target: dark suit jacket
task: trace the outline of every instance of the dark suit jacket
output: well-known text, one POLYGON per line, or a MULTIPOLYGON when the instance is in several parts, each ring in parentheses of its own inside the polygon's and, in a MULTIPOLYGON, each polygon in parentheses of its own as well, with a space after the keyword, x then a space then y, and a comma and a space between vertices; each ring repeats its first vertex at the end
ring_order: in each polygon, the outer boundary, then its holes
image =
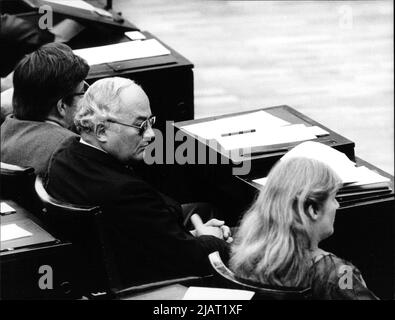
POLYGON ((71 137, 78 137, 73 132, 55 124, 34 121, 20 120, 13 117, 8 117, 1 126, 1 161, 11 164, 22 166, 29 166, 34 168, 36 175, 45 176, 51 158, 55 151, 62 143, 66 143, 71 137))
POLYGON ((47 186, 48 192, 54 197, 67 202, 80 205, 99 205, 103 208, 104 216, 111 240, 111 242, 122 279, 125 284, 131 284, 147 282, 191 275, 200 275, 209 274, 210 270, 207 254, 218 249, 223 255, 227 255, 228 247, 224 241, 212 236, 204 236, 196 238, 189 233, 182 225, 182 213, 180 205, 173 200, 160 193, 144 181, 132 170, 127 168, 110 155, 94 148, 83 144, 75 140, 71 144, 57 152, 50 165, 47 186))

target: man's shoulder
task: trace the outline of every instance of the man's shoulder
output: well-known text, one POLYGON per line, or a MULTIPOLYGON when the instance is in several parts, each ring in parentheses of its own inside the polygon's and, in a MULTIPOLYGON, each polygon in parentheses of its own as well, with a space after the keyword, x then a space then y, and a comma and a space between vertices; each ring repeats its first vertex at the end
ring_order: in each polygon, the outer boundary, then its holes
POLYGON ((54 139, 72 137, 78 135, 63 127, 54 124, 43 122, 25 120, 21 120, 11 117, 7 117, 1 127, 1 132, 5 137, 10 136, 14 136, 19 135, 19 138, 26 135, 27 136, 36 138, 41 136, 45 136, 49 142, 54 139))

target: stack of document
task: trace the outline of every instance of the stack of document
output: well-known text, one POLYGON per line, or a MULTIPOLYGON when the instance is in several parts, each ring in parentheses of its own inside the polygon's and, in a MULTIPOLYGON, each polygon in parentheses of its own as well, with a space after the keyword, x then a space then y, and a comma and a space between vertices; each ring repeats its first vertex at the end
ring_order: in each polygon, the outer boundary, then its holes
POLYGON ((207 140, 214 139, 226 150, 245 149, 257 147, 288 143, 315 139, 319 136, 330 134, 319 127, 313 126, 308 127, 303 124, 292 124, 265 111, 261 110, 260 111, 234 116, 183 126, 182 129, 195 136, 207 140))
MULTIPOLYGON (((348 159, 346 155, 322 143, 309 141, 299 144, 283 156, 280 161, 290 158, 301 157, 305 157, 318 160, 325 163, 335 171, 342 180, 343 184, 337 195, 339 201, 344 202, 383 194, 391 192, 391 180, 364 166, 357 167, 355 163, 348 159)), ((267 178, 262 178, 253 180, 256 184, 265 185, 267 178)))

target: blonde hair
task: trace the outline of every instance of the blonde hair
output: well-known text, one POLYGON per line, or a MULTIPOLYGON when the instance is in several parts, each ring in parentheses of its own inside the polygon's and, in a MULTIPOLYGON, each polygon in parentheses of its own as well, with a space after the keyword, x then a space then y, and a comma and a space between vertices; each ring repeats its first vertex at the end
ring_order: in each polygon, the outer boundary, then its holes
POLYGON ((319 161, 306 158, 291 158, 284 160, 280 160, 271 171, 265 184, 256 200, 244 217, 236 234, 231 254, 230 267, 238 276, 272 286, 288 286, 292 287, 305 286, 308 280, 310 237, 308 226, 308 219, 306 211, 310 205, 315 209, 319 209, 332 192, 336 192, 341 184, 341 180, 331 168, 319 161))

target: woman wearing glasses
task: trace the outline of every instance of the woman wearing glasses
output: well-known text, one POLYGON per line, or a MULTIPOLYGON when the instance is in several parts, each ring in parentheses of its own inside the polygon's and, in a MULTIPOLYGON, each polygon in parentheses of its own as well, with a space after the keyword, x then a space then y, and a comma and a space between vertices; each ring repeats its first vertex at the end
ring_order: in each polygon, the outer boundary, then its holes
POLYGON ((350 263, 334 255, 319 248, 319 243, 332 234, 336 210, 339 205, 335 198, 336 193, 341 184, 340 178, 326 165, 316 160, 305 158, 290 158, 279 161, 269 174, 267 181, 258 198, 246 214, 236 235, 231 255, 230 266, 239 277, 252 280, 267 286, 282 287, 297 287, 301 288, 312 287, 312 299, 378 299, 375 295, 368 289, 358 269, 350 263))

